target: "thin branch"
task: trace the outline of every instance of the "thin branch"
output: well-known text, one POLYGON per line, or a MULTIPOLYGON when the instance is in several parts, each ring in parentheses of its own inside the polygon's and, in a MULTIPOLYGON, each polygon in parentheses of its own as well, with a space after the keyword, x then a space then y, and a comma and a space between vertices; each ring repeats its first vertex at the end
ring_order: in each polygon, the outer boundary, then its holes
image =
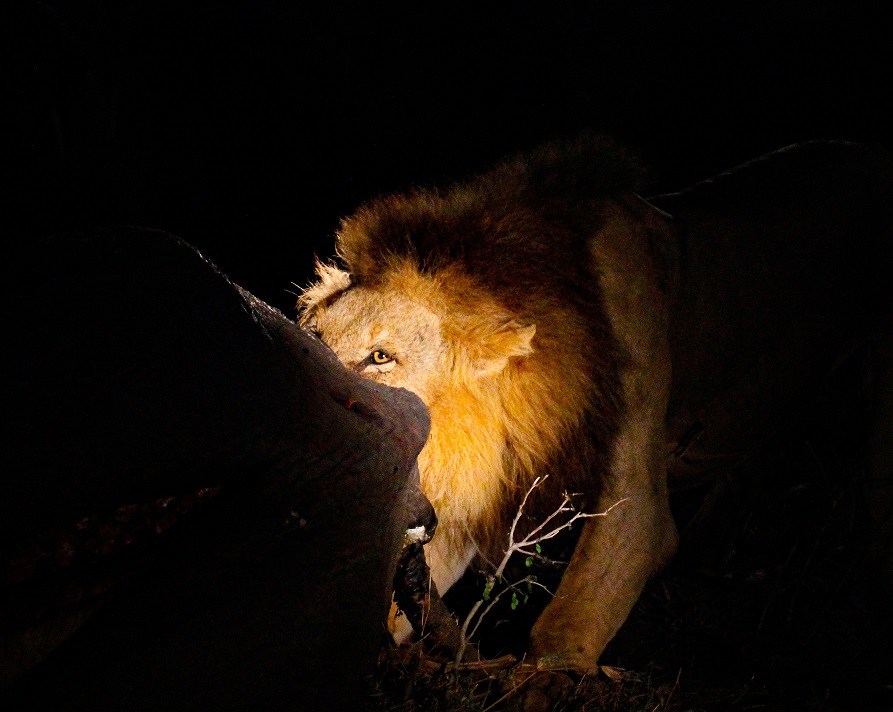
MULTIPOLYGON (((476 623, 469 634, 469 639, 473 637, 478 627, 486 615, 507 591, 515 591, 517 590, 514 585, 509 585, 493 597, 492 599, 484 609, 478 618, 476 623)), ((519 584, 525 582, 522 580, 519 584)))
MULTIPOLYGON (((513 554, 520 553, 529 556, 538 556, 537 544, 553 538, 579 520, 605 516, 628 498, 620 499, 602 512, 596 513, 577 512, 571 504, 572 496, 566 492, 560 505, 547 517, 520 541, 515 542, 515 533, 531 493, 549 477, 546 475, 535 479, 525 494, 512 521, 509 531, 509 541, 503 557, 493 574, 488 577, 485 593, 488 595, 496 581, 502 581, 502 576, 513 554), (548 530, 545 529, 557 516, 569 512, 574 512, 573 516, 563 523, 548 530)), ((485 601, 483 597, 474 604, 460 627, 460 643, 455 659, 455 666, 460 665, 469 640, 473 637, 483 619, 504 594, 510 590, 519 592, 518 586, 525 584, 538 586, 551 594, 546 587, 534 580, 530 575, 519 581, 508 585, 501 591, 480 611, 485 601), (477 615, 476 623, 468 630, 477 615)))

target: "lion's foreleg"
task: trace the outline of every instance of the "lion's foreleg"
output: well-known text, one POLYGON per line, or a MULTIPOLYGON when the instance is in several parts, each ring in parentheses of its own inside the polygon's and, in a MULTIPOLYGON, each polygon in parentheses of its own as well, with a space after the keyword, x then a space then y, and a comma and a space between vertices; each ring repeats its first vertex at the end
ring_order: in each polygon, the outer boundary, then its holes
POLYGON ((639 596, 648 578, 661 569, 674 553, 678 536, 669 510, 662 455, 655 443, 661 442, 662 426, 656 423, 634 422, 628 423, 617 444, 617 465, 614 484, 599 502, 598 511, 603 511, 620 500, 626 498, 605 516, 588 520, 555 596, 538 620, 531 633, 531 655, 579 670, 595 669, 601 652, 623 623, 639 596))

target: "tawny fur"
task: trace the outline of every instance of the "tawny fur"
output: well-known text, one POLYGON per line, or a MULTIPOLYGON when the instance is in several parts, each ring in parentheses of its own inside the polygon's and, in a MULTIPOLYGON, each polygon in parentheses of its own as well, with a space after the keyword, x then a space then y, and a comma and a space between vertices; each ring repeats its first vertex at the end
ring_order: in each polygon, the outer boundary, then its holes
MULTIPOLYGON (((431 436, 419 458, 421 484, 441 519, 438 533, 426 548, 435 582, 443 594, 478 553, 492 562, 502 557, 509 522, 536 476, 550 476, 526 510, 535 520, 551 512, 565 491, 582 493, 582 505, 591 513, 623 500, 609 518, 588 520, 554 598, 533 626, 530 651, 536 657, 557 657, 570 668, 590 670, 631 609, 647 580, 673 555, 678 538, 668 505, 667 470, 693 471, 692 463, 727 462, 751 442, 807 396, 830 367, 879 329, 890 336, 890 287, 890 166, 864 147, 827 142, 779 152, 750 167, 648 203, 639 198, 641 171, 629 156, 607 140, 586 138, 575 143, 550 145, 446 191, 424 190, 371 202, 342 223, 337 242, 338 263, 317 265, 318 281, 306 289, 298 303, 301 324, 320 335, 346 365, 379 382, 416 391, 431 411, 431 436), (697 443, 686 437, 707 427, 697 443), (681 215, 678 224, 663 209, 681 215)), ((890 392, 881 406, 878 412, 890 412, 890 392)))

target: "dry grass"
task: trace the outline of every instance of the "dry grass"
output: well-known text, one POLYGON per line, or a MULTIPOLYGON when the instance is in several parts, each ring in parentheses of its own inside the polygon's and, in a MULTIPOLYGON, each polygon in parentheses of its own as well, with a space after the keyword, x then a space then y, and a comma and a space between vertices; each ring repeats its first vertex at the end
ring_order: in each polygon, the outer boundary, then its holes
POLYGON ((678 679, 669 683, 654 679, 649 674, 608 668, 593 676, 575 676, 556 671, 533 668, 508 657, 495 659, 493 666, 462 665, 457 671, 448 661, 436 661, 410 651, 391 651, 382 656, 381 675, 376 681, 376 689, 370 701, 369 710, 411 711, 444 711, 489 712, 514 709, 522 700, 533 705, 533 709, 546 709, 558 712, 641 710, 684 710, 672 700, 679 687, 678 679))
MULTIPOLYGON (((867 529, 862 483, 861 435, 865 428, 864 409, 849 382, 829 390, 808 424, 787 434, 735 469, 712 490, 717 502, 699 526, 688 526, 709 492, 688 492, 673 497, 674 512, 685 533, 680 554, 673 566, 647 588, 624 627, 602 656, 603 670, 596 676, 571 676, 539 671, 503 658, 490 666, 455 669, 447 662, 424 656, 419 648, 385 651, 374 681, 369 710, 482 712, 513 709, 524 696, 555 712, 610 711, 816 710, 841 711, 893 710, 893 634, 889 602, 877 597, 872 582, 860 569, 867 529)), ((531 602, 528 610, 503 614, 482 644, 492 655, 523 650, 524 633, 541 602, 531 602)))

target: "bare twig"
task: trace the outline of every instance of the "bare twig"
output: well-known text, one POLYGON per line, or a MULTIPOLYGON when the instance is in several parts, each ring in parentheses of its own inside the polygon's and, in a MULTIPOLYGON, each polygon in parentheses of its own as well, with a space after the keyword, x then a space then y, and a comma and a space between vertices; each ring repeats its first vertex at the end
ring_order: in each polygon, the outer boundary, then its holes
POLYGON ((473 637, 483 619, 503 595, 510 590, 517 592, 522 584, 535 585, 548 591, 544 585, 537 583, 534 577, 529 576, 510 584, 496 595, 490 603, 480 611, 497 581, 502 582, 504 572, 512 556, 516 553, 532 556, 539 556, 538 544, 553 538, 581 519, 605 516, 615 507, 624 502, 626 498, 621 499, 602 512, 596 513, 586 513, 575 510, 571 503, 573 495, 565 492, 562 501, 557 508, 522 539, 515 542, 516 531, 529 498, 533 491, 547 479, 547 475, 543 477, 537 477, 525 494, 509 529, 509 541, 503 557, 493 574, 488 577, 483 596, 472 607, 461 626, 459 648, 455 658, 456 666, 461 662, 469 640, 473 637), (560 514, 573 513, 566 521, 547 529, 560 514))

